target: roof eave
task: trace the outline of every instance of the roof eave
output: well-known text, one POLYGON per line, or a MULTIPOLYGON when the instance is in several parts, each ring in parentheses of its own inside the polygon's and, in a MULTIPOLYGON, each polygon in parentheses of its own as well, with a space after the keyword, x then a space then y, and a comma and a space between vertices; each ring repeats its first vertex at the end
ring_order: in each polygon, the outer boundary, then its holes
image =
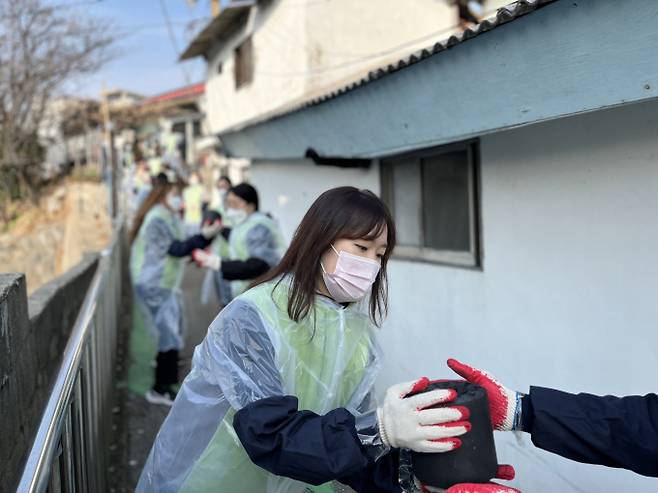
POLYGON ((214 43, 227 41, 247 19, 247 14, 250 8, 246 6, 227 7, 219 13, 190 43, 179 57, 179 61, 183 61, 202 56, 206 58, 211 48, 214 43))

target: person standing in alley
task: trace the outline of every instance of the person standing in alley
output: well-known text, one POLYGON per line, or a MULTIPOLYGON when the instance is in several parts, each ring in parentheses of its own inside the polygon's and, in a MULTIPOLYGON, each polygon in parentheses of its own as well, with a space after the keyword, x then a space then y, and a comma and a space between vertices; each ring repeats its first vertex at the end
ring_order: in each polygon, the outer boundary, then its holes
POLYGON ((197 173, 195 172, 190 174, 188 185, 183 190, 183 201, 185 230, 187 235, 192 235, 198 233, 202 217, 202 210, 203 188, 197 173))
POLYGON ((208 209, 215 211, 224 216, 226 208, 226 199, 228 192, 232 186, 231 180, 226 176, 221 176, 217 181, 216 186, 214 186, 211 192, 211 197, 209 202, 208 209))
MULTIPOLYGON (((395 245, 395 225, 384 203, 371 192, 343 186, 323 193, 305 214, 282 261, 253 287, 236 298, 213 321, 204 340, 195 350, 192 371, 185 380, 177 399, 158 434, 138 483, 136 492, 192 492, 327 493, 336 491, 334 480, 361 492, 402 492, 401 479, 413 481, 413 470, 400 464, 403 449, 426 453, 449 453, 462 445, 458 437, 471 430, 467 409, 449 405, 457 395, 452 389, 426 391, 431 382, 426 378, 390 386, 381 407, 376 405, 373 387, 383 359, 376 340, 376 331, 387 311, 387 264, 395 245)), ((447 493, 515 492, 501 485, 454 485, 447 493)))
MULTIPOLYGON (((189 256, 194 249, 206 247, 219 232, 220 226, 211 224, 203 228, 201 234, 184 239, 180 213, 182 205, 180 187, 167 181, 165 175, 160 175, 151 192, 136 214, 130 235, 131 245, 130 269, 134 295, 141 319, 148 335, 153 342, 149 347, 157 347, 156 355, 131 343, 131 351, 137 371, 149 371, 151 361, 156 358, 155 383, 144 395, 150 403, 171 405, 176 392, 175 386, 178 382, 178 354, 183 346, 184 323, 182 299, 179 290, 184 268, 183 258, 189 256)), ((132 341, 140 339, 133 335, 132 341)))
POLYGON ((193 251, 193 257, 199 266, 212 270, 219 276, 230 282, 232 298, 244 292, 253 280, 264 274, 278 263, 282 256, 285 248, 282 234, 276 222, 265 214, 259 212, 259 197, 255 188, 249 184, 243 183, 230 189, 227 194, 225 214, 221 217, 231 226, 228 242, 229 258, 222 258, 221 253, 200 249, 193 251))

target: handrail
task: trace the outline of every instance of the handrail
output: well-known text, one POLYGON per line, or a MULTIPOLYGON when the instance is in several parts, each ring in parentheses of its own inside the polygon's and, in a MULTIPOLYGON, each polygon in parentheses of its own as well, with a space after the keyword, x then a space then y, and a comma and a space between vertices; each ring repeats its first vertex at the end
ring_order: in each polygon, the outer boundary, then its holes
MULTIPOLYGON (((81 378, 81 369, 86 361, 94 329, 97 325, 95 318, 102 309, 101 297, 111 285, 113 270, 121 267, 112 265, 115 249, 120 248, 120 233, 116 232, 109 246, 101 252, 98 266, 88 289, 65 349, 62 361, 21 477, 17 491, 22 493, 45 492, 52 475, 53 464, 57 457, 60 442, 64 441, 63 430, 70 434, 70 429, 74 426, 69 415, 77 384, 81 378)), ((94 374, 94 368, 87 368, 84 373, 94 374)), ((98 378, 94 375, 85 375, 86 379, 98 378)), ((70 448, 71 437, 65 438, 70 448)))

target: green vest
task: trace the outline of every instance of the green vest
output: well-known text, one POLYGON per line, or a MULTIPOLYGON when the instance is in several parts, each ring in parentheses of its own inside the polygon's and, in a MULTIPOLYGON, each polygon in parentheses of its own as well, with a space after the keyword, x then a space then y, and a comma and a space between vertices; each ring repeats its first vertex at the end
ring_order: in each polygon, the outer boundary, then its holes
POLYGON ((181 240, 183 235, 180 223, 171 211, 161 204, 157 204, 147 213, 131 248, 130 270, 133 283, 146 282, 152 282, 163 288, 176 289, 180 286, 183 274, 183 264, 182 259, 167 255, 162 259, 146 259, 146 230, 151 221, 158 219, 165 221, 176 240, 181 240), (159 262, 164 262, 164 267, 161 274, 155 272, 159 262), (148 275, 145 269, 154 270, 154 276, 148 275))
MULTIPOLYGON (((246 261, 252 256, 253 252, 250 252, 248 242, 248 235, 252 228, 261 225, 267 227, 274 239, 276 248, 279 252, 279 261, 283 254, 285 247, 285 242, 278 226, 271 218, 259 212, 254 212, 242 223, 232 229, 229 238, 229 244, 230 260, 235 260, 246 261)), ((250 280, 231 281, 231 286, 232 296, 235 297, 245 292, 252 281, 250 280)))
POLYGON ((151 176, 155 176, 161 172, 162 170, 162 159, 159 157, 152 157, 147 162, 151 176))
POLYGON ((183 199, 185 206, 185 210, 184 214, 185 220, 188 223, 200 224, 202 217, 202 205, 203 189, 202 185, 198 184, 196 185, 191 185, 185 188, 183 192, 183 199))
MULTIPOLYGON (((368 316, 356 306, 344 308, 324 298, 317 299, 315 305, 315 318, 310 316, 298 323, 291 320, 287 314, 288 288, 285 282, 272 292, 275 281, 257 286, 239 297, 255 306, 265 323, 276 335, 276 362, 285 394, 295 395, 299 401, 299 409, 324 414, 339 407, 358 406, 350 401, 357 388, 372 387, 378 365, 374 361, 373 330, 368 316)), ((273 475, 252 463, 242 446, 232 426, 234 411, 230 409, 218 425, 210 442, 191 470, 180 491, 200 493, 221 492, 296 493, 309 489, 316 493, 333 492, 331 483, 319 486, 313 486, 273 475)))
POLYGON ((220 233, 213 241, 211 245, 211 249, 215 254, 220 256, 222 259, 227 260, 230 258, 230 248, 229 243, 220 233))

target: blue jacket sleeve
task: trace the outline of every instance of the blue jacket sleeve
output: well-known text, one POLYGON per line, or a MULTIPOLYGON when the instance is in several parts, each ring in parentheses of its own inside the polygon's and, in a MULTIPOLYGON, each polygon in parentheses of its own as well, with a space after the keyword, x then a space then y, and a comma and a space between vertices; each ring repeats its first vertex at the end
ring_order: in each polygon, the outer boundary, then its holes
POLYGON ((339 408, 321 416, 309 411, 299 411, 297 398, 293 396, 274 396, 257 401, 244 407, 235 414, 233 426, 243 446, 254 463, 274 474, 291 478, 315 485, 319 485, 334 480, 347 484, 358 492, 399 492, 397 454, 393 452, 386 455, 376 462, 372 461, 361 444, 357 435, 354 416, 345 409, 339 408))
POLYGON ((576 461, 627 469, 643 475, 658 477, 658 395, 619 397, 610 396, 601 397, 589 394, 571 394, 547 388, 532 387, 529 396, 523 399, 523 429, 531 434, 533 443, 538 447, 576 461))

